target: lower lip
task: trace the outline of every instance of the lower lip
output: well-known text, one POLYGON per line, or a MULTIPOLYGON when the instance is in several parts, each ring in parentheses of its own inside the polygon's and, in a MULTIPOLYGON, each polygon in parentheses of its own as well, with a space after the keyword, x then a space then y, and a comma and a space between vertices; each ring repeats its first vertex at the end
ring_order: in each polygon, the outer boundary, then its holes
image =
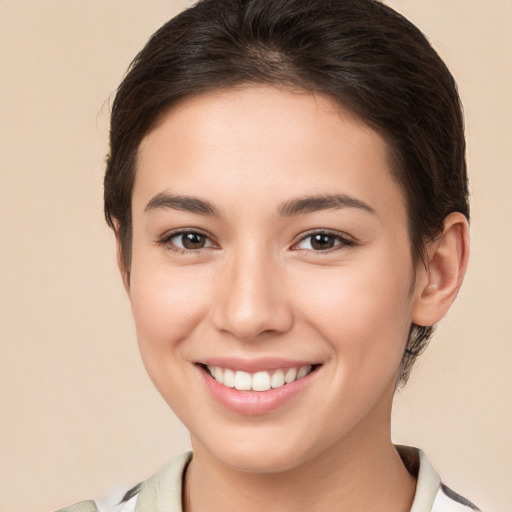
POLYGON ((277 409, 282 407, 289 401, 303 390, 310 382, 313 375, 317 373, 318 369, 315 369, 306 376, 293 382, 274 389, 270 389, 266 391, 241 391, 227 387, 219 383, 202 367, 198 366, 199 372, 205 384, 215 399, 223 406, 230 411, 242 414, 255 416, 269 413, 277 409))

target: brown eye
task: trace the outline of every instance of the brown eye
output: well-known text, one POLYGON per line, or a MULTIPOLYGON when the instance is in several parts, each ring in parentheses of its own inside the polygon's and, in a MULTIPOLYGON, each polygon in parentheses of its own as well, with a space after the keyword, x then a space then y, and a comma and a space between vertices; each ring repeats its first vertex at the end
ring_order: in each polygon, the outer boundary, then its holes
POLYGON ((180 235, 181 241, 182 246, 186 249, 199 249, 204 247, 206 242, 206 237, 198 233, 187 233, 180 235))
POLYGON ((317 234, 311 236, 311 247, 315 250, 324 250, 329 249, 335 246, 336 240, 332 235, 324 234, 317 234))
POLYGON ((168 246, 169 249, 173 249, 179 251, 191 251, 209 248, 214 246, 209 237, 201 233, 193 231, 182 231, 166 237, 160 241, 160 244, 168 246))
POLYGON ((331 249, 354 245, 353 241, 338 233, 324 232, 316 232, 303 237, 295 247, 295 249, 308 250, 318 252, 327 251, 331 249))

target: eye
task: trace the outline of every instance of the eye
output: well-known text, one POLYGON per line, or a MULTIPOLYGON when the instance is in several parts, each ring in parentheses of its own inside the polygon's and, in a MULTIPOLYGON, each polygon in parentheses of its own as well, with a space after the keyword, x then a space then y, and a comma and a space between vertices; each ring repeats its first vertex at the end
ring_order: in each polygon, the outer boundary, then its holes
POLYGON ((322 231, 311 233, 303 237, 293 248, 301 250, 326 251, 337 247, 354 245, 354 241, 338 233, 322 231))
POLYGON ((168 246, 169 249, 179 252, 186 252, 208 248, 216 246, 215 245, 208 236, 202 233, 195 231, 181 231, 179 232, 175 232, 165 236, 160 240, 159 239, 158 244, 168 246))

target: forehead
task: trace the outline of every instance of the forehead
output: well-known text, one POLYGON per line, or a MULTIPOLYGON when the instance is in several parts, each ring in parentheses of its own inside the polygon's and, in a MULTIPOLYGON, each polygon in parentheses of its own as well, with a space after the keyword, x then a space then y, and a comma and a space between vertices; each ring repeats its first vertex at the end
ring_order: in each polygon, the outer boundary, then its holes
POLYGON ((245 86, 240 88, 217 91, 184 100, 164 113, 140 145, 134 191, 134 204, 141 208, 156 194, 172 189, 173 193, 206 196, 221 204, 243 203, 246 207, 285 201, 290 195, 341 193, 357 196, 377 209, 384 209, 404 203, 401 192, 391 174, 386 143, 380 135, 353 114, 341 108, 331 99, 322 95, 287 91, 268 86, 245 86))

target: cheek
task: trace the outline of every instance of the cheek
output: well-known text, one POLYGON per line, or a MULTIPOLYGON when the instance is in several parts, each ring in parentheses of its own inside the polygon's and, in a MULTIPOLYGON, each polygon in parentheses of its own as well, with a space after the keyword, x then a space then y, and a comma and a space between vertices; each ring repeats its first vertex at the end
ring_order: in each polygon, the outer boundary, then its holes
POLYGON ((371 265, 352 266, 345 268, 328 268, 323 272, 303 275, 301 281, 301 289, 296 291, 300 307, 306 319, 329 344, 340 369, 346 378, 349 374, 361 384, 365 380, 374 380, 381 371, 383 378, 397 370, 400 363, 410 327, 412 308, 412 299, 409 292, 412 275, 412 266, 407 260, 400 263, 380 260, 371 265))
POLYGON ((188 389, 187 379, 191 376, 187 373, 188 365, 183 363, 190 360, 190 334, 201 325, 201 321, 208 312, 206 284, 212 280, 204 279, 190 267, 177 270, 155 264, 143 265, 138 266, 138 261, 132 267, 132 275, 130 295, 133 316, 135 323, 139 348, 143 363, 150 378, 169 406, 178 413, 188 410, 188 404, 195 399, 188 393, 175 392, 178 389, 188 389))
POLYGON ((140 264, 133 262, 130 296, 132 311, 135 322, 140 349, 145 363, 153 358, 157 364, 159 360, 164 361, 177 356, 176 350, 181 350, 182 341, 195 329, 208 310, 207 297, 209 296, 208 285, 209 279, 201 277, 193 266, 171 269, 153 264, 140 264))

